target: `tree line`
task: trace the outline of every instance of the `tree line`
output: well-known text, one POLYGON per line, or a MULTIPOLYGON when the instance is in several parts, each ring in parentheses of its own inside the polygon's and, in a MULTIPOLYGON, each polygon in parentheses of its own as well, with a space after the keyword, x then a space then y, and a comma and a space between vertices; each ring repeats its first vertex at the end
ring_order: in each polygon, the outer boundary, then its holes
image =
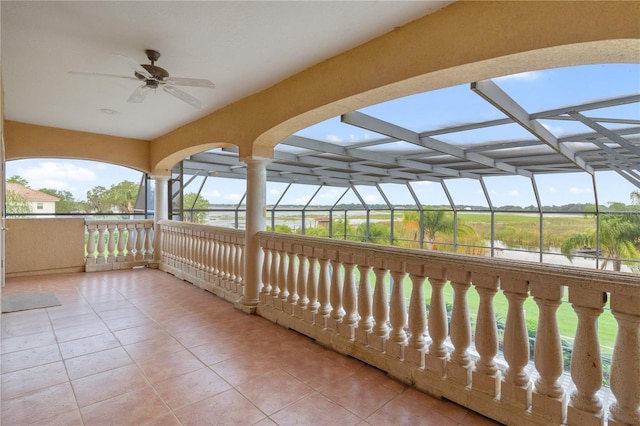
MULTIPOLYGON (((124 180, 107 188, 103 186, 96 186, 87 191, 86 200, 77 200, 70 191, 47 188, 42 188, 37 191, 51 195, 59 199, 55 206, 55 214, 84 213, 96 214, 113 213, 133 214, 135 210, 135 203, 138 195, 139 185, 128 180, 124 180)), ((32 213, 30 202, 24 197, 14 191, 6 190, 6 211, 10 214, 28 214, 32 213)), ((183 198, 183 205, 185 209, 209 209, 209 202, 201 196, 196 200, 197 193, 186 193, 183 198)), ((22 176, 15 175, 7 179, 7 183, 15 183, 29 188, 29 182, 22 176)), ((208 214, 204 212, 196 212, 190 217, 194 222, 206 223, 208 214)))

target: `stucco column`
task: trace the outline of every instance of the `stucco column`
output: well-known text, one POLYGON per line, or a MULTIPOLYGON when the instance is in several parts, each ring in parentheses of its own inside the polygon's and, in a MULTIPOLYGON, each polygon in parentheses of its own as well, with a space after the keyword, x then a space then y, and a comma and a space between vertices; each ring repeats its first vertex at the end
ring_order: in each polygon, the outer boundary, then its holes
POLYGON ((159 221, 168 219, 168 181, 171 176, 153 176, 155 188, 154 201, 154 238, 153 242, 154 256, 153 258, 154 262, 160 262, 162 259, 162 233, 159 225, 158 224, 159 221))
POLYGON ((241 160, 247 164, 246 191, 246 224, 245 233, 244 292, 240 304, 240 308, 247 313, 255 313, 255 308, 259 301, 259 293, 262 285, 261 277, 263 258, 263 253, 259 243, 255 237, 258 232, 266 230, 266 167, 272 160, 260 157, 248 157, 241 160))

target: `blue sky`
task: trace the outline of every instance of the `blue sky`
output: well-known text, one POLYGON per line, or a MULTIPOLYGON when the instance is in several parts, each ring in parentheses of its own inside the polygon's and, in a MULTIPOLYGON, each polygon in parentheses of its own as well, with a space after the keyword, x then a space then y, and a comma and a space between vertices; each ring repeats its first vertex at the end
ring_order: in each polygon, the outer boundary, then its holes
MULTIPOLYGON (((585 66, 529 72, 493 80, 528 112, 533 112, 616 96, 640 93, 640 65, 610 64, 585 66)), ((501 114, 469 89, 469 84, 411 96, 364 108, 362 112, 397 124, 418 132, 464 122, 502 118, 501 114)), ((61 159, 38 159, 7 161, 6 176, 22 175, 34 189, 52 188, 71 192, 76 199, 85 199, 87 190, 99 185, 108 187, 123 180, 140 181, 141 172, 108 164, 85 161, 61 159)), ((594 190, 591 177, 585 173, 537 175, 536 179, 542 203, 546 205, 560 205, 570 203, 593 203, 594 190)), ((530 179, 514 176, 486 179, 486 185, 494 206, 511 205, 529 206, 535 203, 530 179)), ((337 117, 302 130, 296 134, 321 140, 347 143, 375 139, 380 136, 340 122, 337 117)), ((636 188, 614 172, 598 172, 595 177, 600 205, 615 201, 628 203, 630 193, 636 188)), ((238 203, 244 192, 244 181, 216 178, 209 178, 203 189, 203 196, 213 203, 238 203)), ((456 204, 488 205, 479 182, 466 179, 447 180, 447 186, 456 204)), ((448 204, 444 191, 438 183, 419 182, 411 184, 422 204, 433 205, 448 204)), ((466 143, 485 138, 506 139, 530 135, 516 125, 488 132, 477 131, 469 135, 456 135, 456 140, 466 143)), ((305 204, 318 188, 295 184, 282 199, 283 204, 305 204)), ((640 104, 632 104, 613 109, 590 112, 586 115, 640 119, 640 104)), ((586 131, 586 128, 566 122, 555 121, 542 123, 556 136, 586 131)), ((382 185, 392 203, 404 204, 412 202, 408 190, 400 185, 382 185)), ((323 188, 318 194, 313 204, 333 204, 345 191, 341 188, 323 188)), ((287 185, 271 182, 267 188, 268 204, 274 204, 281 196, 287 185)), ((366 201, 373 204, 384 202, 375 188, 358 186, 358 190, 366 201)), ((341 202, 358 202, 355 194, 348 192, 341 202)), ((186 190, 197 191, 202 180, 198 177, 186 190)), ((449 142, 446 137, 440 137, 442 141, 449 142)))

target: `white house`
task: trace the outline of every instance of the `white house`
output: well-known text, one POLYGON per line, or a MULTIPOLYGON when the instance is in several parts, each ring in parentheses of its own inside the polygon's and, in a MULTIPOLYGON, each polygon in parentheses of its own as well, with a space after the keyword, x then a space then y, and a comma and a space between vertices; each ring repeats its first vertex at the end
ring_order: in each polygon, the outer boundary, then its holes
POLYGON ((57 197, 32 189, 20 184, 14 183, 7 183, 6 188, 7 192, 12 192, 23 198, 29 203, 32 213, 42 213, 55 214, 55 204, 60 200, 57 197))

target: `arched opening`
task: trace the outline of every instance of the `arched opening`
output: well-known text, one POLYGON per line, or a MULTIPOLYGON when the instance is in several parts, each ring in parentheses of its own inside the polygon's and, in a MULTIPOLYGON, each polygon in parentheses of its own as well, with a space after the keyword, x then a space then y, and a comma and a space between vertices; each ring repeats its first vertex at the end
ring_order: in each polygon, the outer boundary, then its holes
MULTIPOLYGON (((7 161, 6 166, 7 182, 17 184, 16 188, 23 187, 50 196, 52 205, 46 205, 47 214, 55 216, 121 216, 125 218, 142 218, 151 217, 153 213, 153 187, 145 173, 128 167, 96 161, 60 158, 31 158, 7 161)), ((38 216, 46 212, 40 212, 36 202, 36 207, 31 206, 31 202, 27 200, 29 208, 24 208, 24 200, 17 199, 14 205, 7 205, 7 216, 11 217, 18 214, 38 216)), ((11 192, 10 186, 7 192, 11 192)))

